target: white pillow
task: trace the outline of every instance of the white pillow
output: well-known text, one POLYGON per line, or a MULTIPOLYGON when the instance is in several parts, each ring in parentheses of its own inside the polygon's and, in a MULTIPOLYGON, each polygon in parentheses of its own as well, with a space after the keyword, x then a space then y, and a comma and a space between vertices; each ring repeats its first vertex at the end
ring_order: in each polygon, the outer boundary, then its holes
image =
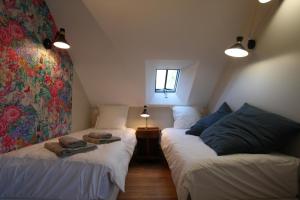
POLYGON ((98 105, 99 113, 95 126, 95 128, 100 129, 122 129, 126 128, 126 124, 128 111, 128 106, 118 105, 100 105, 99 107, 98 105))
POLYGON ((188 129, 196 123, 200 118, 198 110, 196 108, 189 106, 173 106, 173 112, 174 124, 174 128, 183 129, 188 129))

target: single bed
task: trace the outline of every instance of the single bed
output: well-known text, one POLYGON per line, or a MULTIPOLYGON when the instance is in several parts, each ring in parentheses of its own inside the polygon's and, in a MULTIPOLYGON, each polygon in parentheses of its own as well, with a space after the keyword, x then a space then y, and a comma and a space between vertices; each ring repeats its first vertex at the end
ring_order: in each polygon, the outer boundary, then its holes
POLYGON ((184 134, 187 129, 166 128, 162 131, 161 146, 169 166, 176 189, 179 200, 186 200, 190 198, 194 200, 252 199, 279 200, 295 200, 298 193, 298 174, 299 160, 291 156, 276 154, 239 154, 224 156, 219 156, 198 137, 184 134))
MULTIPOLYGON (((0 156, 0 199, 15 199, 30 200, 34 199, 45 200, 89 200, 116 199, 118 194, 119 190, 124 191, 125 185, 125 180, 128 170, 128 166, 136 144, 135 130, 128 128, 126 129, 119 129, 103 130, 111 133, 115 136, 121 137, 121 141, 108 144, 98 145, 97 149, 89 152, 77 154, 66 158, 59 158, 53 153, 44 148, 44 142, 17 150, 0 156)), ((83 135, 87 134, 92 131, 96 131, 94 128, 70 134, 72 136, 81 139, 83 135)), ((57 138, 48 141, 57 141, 57 138)))

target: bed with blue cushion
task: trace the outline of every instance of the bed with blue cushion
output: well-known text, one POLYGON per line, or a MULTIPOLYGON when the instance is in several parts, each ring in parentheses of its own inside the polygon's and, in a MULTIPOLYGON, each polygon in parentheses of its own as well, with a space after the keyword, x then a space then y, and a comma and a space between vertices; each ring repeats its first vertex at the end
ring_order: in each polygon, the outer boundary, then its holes
POLYGON ((245 103, 238 111, 232 113, 228 113, 204 128, 200 126, 201 133, 196 133, 190 134, 190 129, 167 128, 162 131, 161 146, 167 161, 169 165, 179 200, 185 200, 189 198, 193 200, 203 199, 208 200, 221 200, 225 199, 254 200, 258 199, 265 200, 273 200, 277 199, 286 200, 297 200, 299 184, 298 180, 299 176, 299 158, 282 153, 284 148, 300 132, 300 128, 299 124, 276 114, 270 113, 245 103))

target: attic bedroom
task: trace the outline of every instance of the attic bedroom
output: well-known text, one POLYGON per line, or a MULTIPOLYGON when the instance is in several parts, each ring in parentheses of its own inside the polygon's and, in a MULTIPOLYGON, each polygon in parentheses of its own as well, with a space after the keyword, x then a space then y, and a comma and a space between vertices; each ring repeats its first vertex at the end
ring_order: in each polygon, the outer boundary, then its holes
POLYGON ((298 200, 300 195, 300 105, 300 0, 106 0, 0 0, 0 200, 298 200))

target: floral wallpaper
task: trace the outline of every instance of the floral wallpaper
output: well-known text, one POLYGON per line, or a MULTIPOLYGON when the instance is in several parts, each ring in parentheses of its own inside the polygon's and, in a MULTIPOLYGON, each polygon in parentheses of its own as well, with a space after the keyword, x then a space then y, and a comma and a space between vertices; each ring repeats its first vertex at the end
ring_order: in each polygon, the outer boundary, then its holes
POLYGON ((0 153, 6 152, 39 142, 68 133, 70 131, 71 121, 72 83, 73 67, 72 62, 67 52, 53 48, 48 50, 43 47, 42 43, 45 38, 53 39, 58 30, 46 4, 43 0, 0 0, 0 153))

